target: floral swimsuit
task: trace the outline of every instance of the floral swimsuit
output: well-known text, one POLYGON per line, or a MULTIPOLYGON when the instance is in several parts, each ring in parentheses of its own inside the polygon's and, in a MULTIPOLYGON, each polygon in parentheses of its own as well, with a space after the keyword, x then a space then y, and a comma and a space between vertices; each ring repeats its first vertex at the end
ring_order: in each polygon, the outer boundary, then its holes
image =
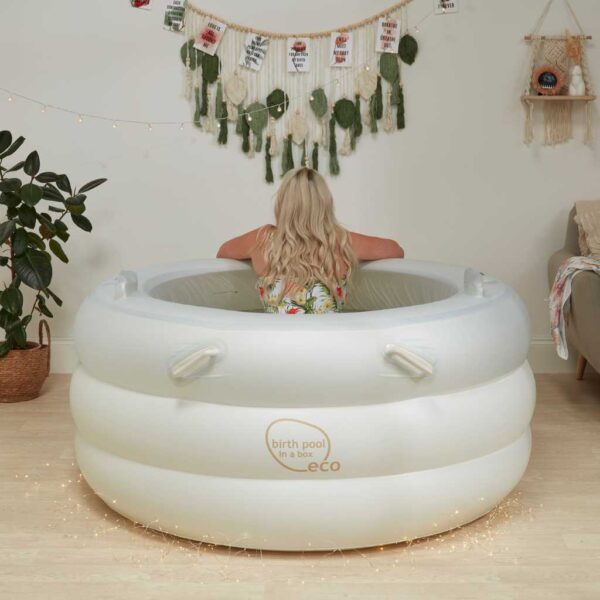
POLYGON ((265 287, 260 280, 258 290, 266 313, 281 314, 322 314, 341 311, 345 302, 347 291, 347 285, 345 281, 335 288, 335 293, 332 293, 328 286, 320 282, 297 288, 290 295, 282 295, 283 282, 278 280, 273 284, 265 287))

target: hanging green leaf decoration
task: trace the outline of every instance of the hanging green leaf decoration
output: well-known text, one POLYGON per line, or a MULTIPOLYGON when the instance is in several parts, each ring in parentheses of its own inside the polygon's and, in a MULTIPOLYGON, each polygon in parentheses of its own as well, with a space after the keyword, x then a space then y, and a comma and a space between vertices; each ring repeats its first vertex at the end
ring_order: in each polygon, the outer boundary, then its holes
POLYGON ((400 57, 403 62, 409 65, 413 64, 416 58, 418 51, 418 44, 415 38, 409 34, 405 34, 400 40, 398 53, 400 57))
POLYGON ((265 162, 266 170, 265 179, 267 183, 273 183, 274 179, 272 168, 272 160, 270 152, 271 148, 271 138, 272 137, 268 136, 266 141, 265 152, 265 162))
POLYGON ((300 165, 303 167, 308 167, 307 157, 306 142, 306 138, 302 143, 302 148, 301 161, 300 165))
POLYGON ((392 105, 398 105, 400 101, 400 95, 402 91, 401 88, 400 80, 396 79, 391 86, 391 95, 390 100, 392 105))
POLYGON ((201 104, 199 112, 200 116, 208 116, 208 81, 203 77, 202 81, 201 96, 201 104))
POLYGON ((250 129, 246 113, 241 113, 240 116, 241 129, 242 141, 242 150, 244 153, 248 153, 250 149, 249 137, 250 129))
POLYGON ((335 135, 335 127, 336 119, 333 113, 329 121, 330 134, 329 151, 330 158, 329 163, 329 169, 331 175, 338 175, 340 172, 340 168, 337 155, 337 143, 335 135))
POLYGON ((351 100, 344 98, 337 101, 334 106, 333 113, 337 122, 342 128, 347 129, 354 124, 355 116, 355 105, 351 100))
POLYGON ((223 86, 221 81, 219 80, 217 84, 217 87, 215 103, 215 116, 217 120, 217 125, 219 129, 218 142, 219 144, 223 145, 227 144, 228 136, 228 114, 227 105, 223 98, 223 86))
POLYGON ((188 58, 189 54, 189 65, 190 69, 194 70, 198 68, 201 64, 203 57, 205 53, 195 48, 194 47, 195 40, 193 38, 184 43, 180 50, 180 56, 183 64, 187 66, 188 58))
POLYGON ((220 69, 220 62, 219 57, 215 55, 213 56, 203 53, 201 65, 202 67, 202 78, 210 84, 217 81, 220 69))
POLYGON ((316 141, 313 146, 312 155, 312 169, 316 171, 318 171, 319 164, 319 145, 316 141))
POLYGON ((202 128, 201 121, 201 110, 200 91, 199 87, 195 85, 194 90, 195 105, 194 120, 194 125, 199 128, 202 128))
POLYGON ((289 105, 289 99, 286 93, 279 88, 274 90, 268 95, 266 100, 269 114, 274 118, 278 119, 283 116, 289 105))
POLYGON ((377 83, 376 91, 374 95, 375 100, 374 101, 374 106, 375 116, 378 121, 383 117, 383 100, 382 89, 381 76, 378 76, 377 83))
POLYGON ((380 57, 379 66, 381 75, 387 82, 391 84, 399 78, 399 70, 398 57, 396 54, 388 53, 382 53, 380 57))
POLYGON ((353 140, 361 136, 363 131, 361 111, 360 108, 360 94, 355 94, 355 107, 353 129, 353 140))
POLYGON ((397 106, 397 129, 405 129, 405 117, 404 100, 404 96, 403 92, 402 87, 399 87, 399 92, 397 106))
POLYGON ((236 122, 236 126, 235 131, 237 135, 242 135, 243 133, 244 106, 241 104, 237 106, 238 116, 236 122))
POLYGON ((377 133, 378 131, 376 111, 376 94, 373 94, 369 101, 369 108, 370 130, 371 133, 377 133))
POLYGON ((247 107, 246 110, 248 125, 254 134, 256 139, 255 146, 255 150, 259 153, 262 149, 262 133, 267 124, 268 118, 268 114, 267 107, 263 104, 258 102, 254 102, 247 107))
POLYGON ((293 159, 293 149, 292 134, 288 134, 284 141, 284 146, 282 154, 282 175, 283 175, 294 168, 293 159))
POLYGON ((317 88, 311 94, 309 102, 312 109, 314 113, 317 118, 323 118, 327 113, 328 108, 328 104, 327 97, 325 91, 321 88, 317 88))

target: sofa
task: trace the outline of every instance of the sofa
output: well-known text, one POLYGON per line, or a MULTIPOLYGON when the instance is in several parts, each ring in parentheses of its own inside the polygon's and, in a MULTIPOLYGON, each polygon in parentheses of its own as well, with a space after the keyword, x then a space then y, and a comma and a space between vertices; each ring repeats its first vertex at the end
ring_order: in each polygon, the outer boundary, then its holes
MULTIPOLYGON (((587 365, 591 365, 596 371, 600 373, 600 276, 590 271, 585 271, 576 275, 572 283, 571 308, 571 314, 567 327, 567 337, 571 347, 577 351, 578 355, 576 374, 576 379, 582 379, 587 365)), ((564 247, 553 254, 548 262, 548 276, 551 287, 560 266, 566 259, 580 254, 578 239, 578 228, 574 221, 575 211, 574 208, 569 214, 564 247)))

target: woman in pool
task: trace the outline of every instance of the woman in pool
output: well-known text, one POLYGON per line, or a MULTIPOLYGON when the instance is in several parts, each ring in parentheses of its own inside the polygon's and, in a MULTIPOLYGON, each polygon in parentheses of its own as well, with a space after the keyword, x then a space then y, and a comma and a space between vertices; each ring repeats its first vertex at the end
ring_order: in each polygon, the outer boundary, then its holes
POLYGON ((276 225, 266 225, 223 243, 216 257, 250 261, 259 278, 258 290, 266 312, 287 314, 340 312, 344 304, 351 275, 357 262, 391 258, 404 258, 404 251, 395 240, 374 237, 348 231, 339 224, 335 215, 332 195, 323 177, 317 171, 305 167, 287 172, 276 195, 275 214, 276 225))

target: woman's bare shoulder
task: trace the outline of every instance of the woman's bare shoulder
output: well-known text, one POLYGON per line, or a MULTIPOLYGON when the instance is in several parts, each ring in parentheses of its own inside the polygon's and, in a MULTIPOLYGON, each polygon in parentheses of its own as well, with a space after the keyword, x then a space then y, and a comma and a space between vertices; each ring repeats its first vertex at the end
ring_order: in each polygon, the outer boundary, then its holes
POLYGON ((353 249, 359 260, 376 260, 388 258, 404 258, 404 251, 400 245, 394 240, 386 238, 371 236, 355 232, 350 232, 350 239, 353 249))

